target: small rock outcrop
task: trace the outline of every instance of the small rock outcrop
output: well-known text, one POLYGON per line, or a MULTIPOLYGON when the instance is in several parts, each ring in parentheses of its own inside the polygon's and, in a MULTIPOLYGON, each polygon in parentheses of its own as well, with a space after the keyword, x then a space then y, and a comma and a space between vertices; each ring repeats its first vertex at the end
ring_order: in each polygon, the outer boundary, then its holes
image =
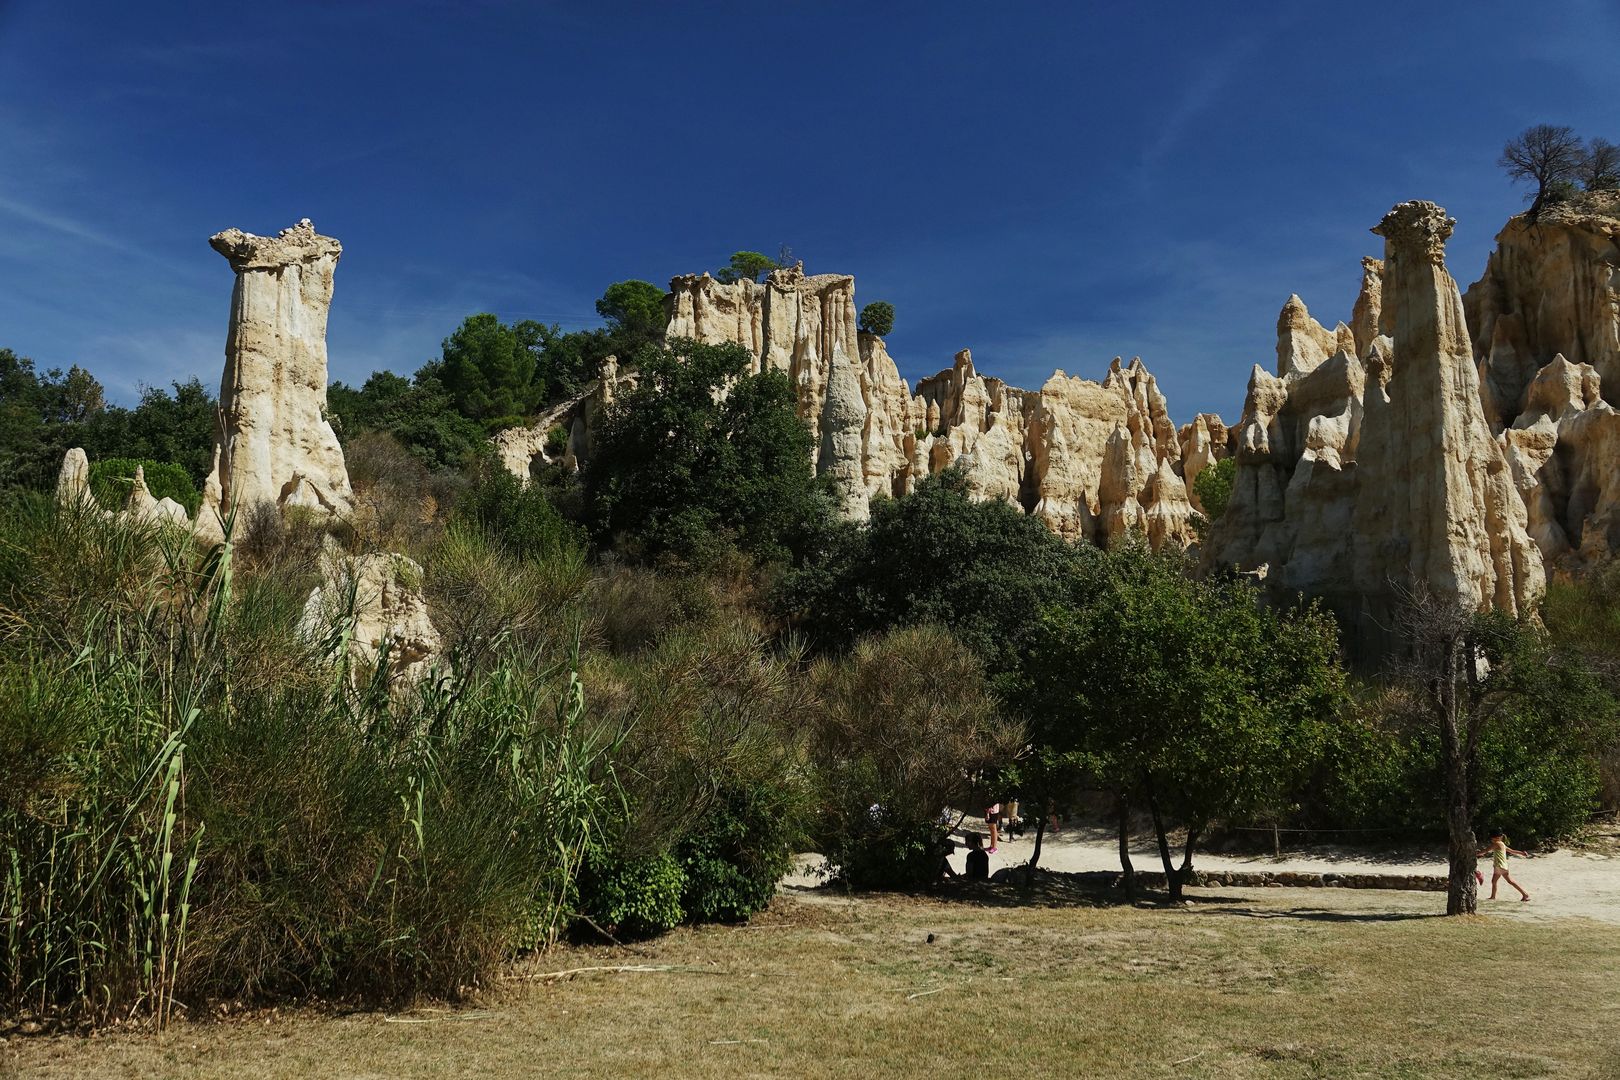
POLYGON ((386 553, 346 556, 334 553, 322 558, 324 582, 308 596, 300 624, 304 636, 320 641, 349 622, 349 657, 353 679, 362 684, 373 676, 386 648, 390 680, 402 686, 413 685, 430 675, 443 647, 440 636, 432 621, 422 592, 423 571, 420 565, 402 554, 386 553))
POLYGON ((236 273, 220 395, 214 466, 204 486, 204 513, 221 520, 233 508, 268 502, 280 508, 302 507, 324 513, 347 514, 353 501, 341 447, 326 416, 327 358, 325 335, 335 267, 342 249, 337 240, 319 234, 306 218, 272 238, 230 229, 215 235, 209 241, 236 273))

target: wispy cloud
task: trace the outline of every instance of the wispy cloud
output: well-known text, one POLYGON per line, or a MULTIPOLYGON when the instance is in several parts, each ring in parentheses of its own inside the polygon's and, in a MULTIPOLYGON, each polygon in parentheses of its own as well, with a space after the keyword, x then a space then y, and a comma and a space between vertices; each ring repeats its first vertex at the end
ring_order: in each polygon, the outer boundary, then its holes
POLYGON ((0 211, 31 224, 63 234, 88 243, 129 254, 138 253, 135 247, 104 232, 85 222, 26 203, 0 193, 0 211))
POLYGON ((1143 166, 1149 172, 1156 171, 1174 152, 1188 135, 1197 120, 1216 105, 1226 89, 1242 71, 1257 58, 1266 39, 1264 33, 1237 37, 1222 44, 1194 73, 1160 126, 1158 135, 1143 153, 1143 166))

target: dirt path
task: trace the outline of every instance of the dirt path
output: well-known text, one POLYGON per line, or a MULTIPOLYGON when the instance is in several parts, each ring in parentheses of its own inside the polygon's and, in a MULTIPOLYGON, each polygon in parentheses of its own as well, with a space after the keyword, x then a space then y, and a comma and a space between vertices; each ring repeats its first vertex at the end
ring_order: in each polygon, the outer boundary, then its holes
MULTIPOLYGON (((1533 898, 1531 903, 1520 903, 1512 889, 1503 882, 1497 895, 1505 898, 1487 906, 1492 913, 1521 918, 1580 916, 1620 924, 1620 857, 1565 850, 1512 861, 1511 871, 1533 898)), ((1408 874, 1444 874, 1447 868, 1443 853, 1403 850, 1385 857, 1358 850, 1321 847, 1303 851, 1285 851, 1281 856, 1196 854, 1195 865, 1206 870, 1282 871, 1408 874)), ((1061 872, 1119 870, 1116 842, 1100 830, 1072 828, 1044 839, 1040 866, 1061 872)), ((996 854, 990 856, 991 871, 1026 864, 1033 851, 1033 831, 1018 839, 1003 839, 996 854)), ((1137 869, 1155 871, 1163 868, 1153 842, 1139 838, 1132 851, 1137 869)), ((963 870, 964 851, 960 849, 952 857, 953 869, 963 870)))

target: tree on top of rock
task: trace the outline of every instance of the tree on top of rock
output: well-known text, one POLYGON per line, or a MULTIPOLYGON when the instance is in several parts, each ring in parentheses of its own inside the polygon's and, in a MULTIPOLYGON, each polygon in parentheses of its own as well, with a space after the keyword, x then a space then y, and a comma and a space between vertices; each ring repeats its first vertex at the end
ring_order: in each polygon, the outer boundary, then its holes
POLYGON ((875 301, 862 308, 859 318, 859 329, 879 337, 887 336, 893 330, 895 311, 893 305, 885 301, 875 301))
POLYGON ((774 259, 761 253, 752 251, 739 251, 732 254, 727 266, 720 269, 715 276, 718 281, 728 284, 743 280, 758 281, 771 271, 781 268, 785 265, 780 259, 774 259))
POLYGON ((1620 146, 1601 138, 1595 138, 1590 141, 1576 176, 1586 191, 1612 190, 1620 188, 1620 146))
POLYGON ((1525 130, 1505 145, 1498 163, 1513 180, 1532 182, 1536 185, 1530 212, 1535 213, 1544 205, 1549 194, 1561 185, 1573 184, 1586 157, 1586 152, 1581 138, 1568 126, 1537 124, 1525 130))

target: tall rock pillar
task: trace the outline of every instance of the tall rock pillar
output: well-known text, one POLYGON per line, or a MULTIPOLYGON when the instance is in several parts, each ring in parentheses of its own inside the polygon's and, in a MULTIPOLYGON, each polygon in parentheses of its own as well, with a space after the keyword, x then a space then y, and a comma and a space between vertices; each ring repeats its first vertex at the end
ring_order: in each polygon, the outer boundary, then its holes
POLYGON ((1460 294, 1444 263, 1444 245, 1455 223, 1437 204, 1419 201, 1398 204, 1373 231, 1385 239, 1384 317, 1393 323, 1393 357, 1368 371, 1359 462, 1354 571, 1374 622, 1386 626, 1403 588, 1423 588, 1436 599, 1472 610, 1494 608, 1513 614, 1531 612, 1545 588, 1541 558, 1527 531, 1527 514, 1502 450, 1486 423, 1460 294))
POLYGON ((232 229, 213 235, 209 244, 229 261, 236 275, 220 396, 214 467, 205 484, 205 508, 220 514, 268 501, 280 508, 301 506, 328 513, 347 513, 352 507, 352 491, 339 442, 326 417, 327 359, 325 337, 335 266, 342 251, 339 241, 316 233, 308 218, 270 238, 232 229))

